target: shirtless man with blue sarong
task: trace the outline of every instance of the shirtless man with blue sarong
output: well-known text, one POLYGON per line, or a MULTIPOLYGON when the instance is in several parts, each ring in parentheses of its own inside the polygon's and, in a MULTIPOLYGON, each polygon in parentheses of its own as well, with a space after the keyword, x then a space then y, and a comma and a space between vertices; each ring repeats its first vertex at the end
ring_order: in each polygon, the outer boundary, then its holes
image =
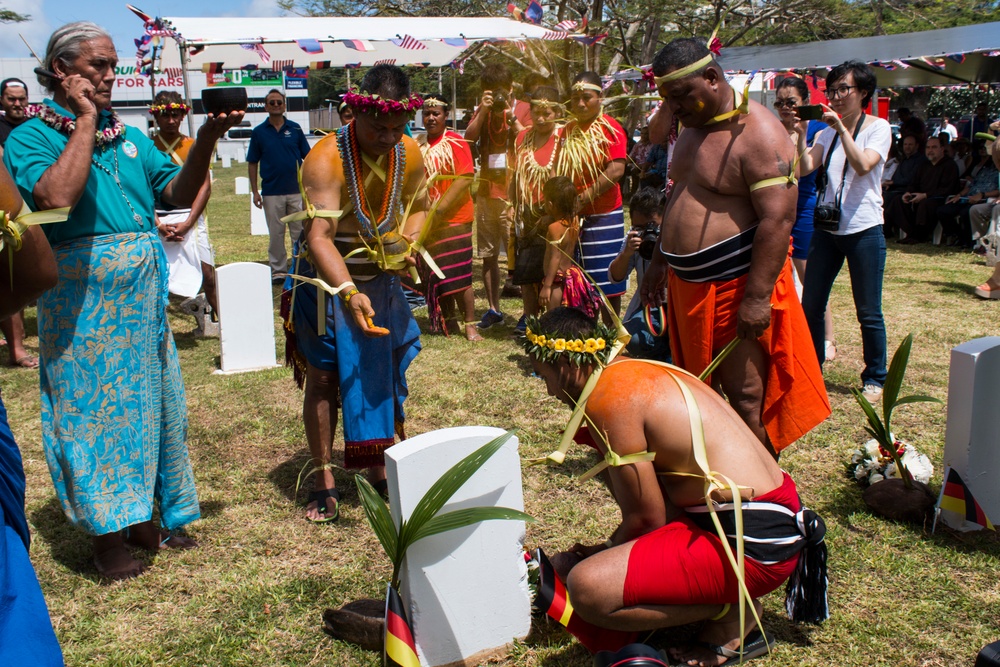
POLYGON ((369 478, 377 488, 385 487, 384 450, 403 436, 403 403, 407 395, 405 371, 420 350, 419 329, 405 300, 397 273, 415 264, 409 246, 423 228, 427 206, 423 161, 416 141, 404 136, 404 127, 423 101, 410 92, 408 76, 398 67, 383 65, 370 69, 358 90, 344 96, 354 112, 354 121, 315 145, 302 166, 305 229, 297 247, 282 309, 286 320, 287 362, 293 365, 299 386, 305 385, 303 417, 316 477, 305 515, 313 523, 333 522, 339 517, 339 496, 330 464, 339 403, 342 407, 346 468, 369 468, 369 478))
POLYGON ((125 126, 111 108, 117 54, 111 37, 97 24, 82 22, 59 27, 50 38, 39 81, 51 94, 8 139, 3 159, 25 201, 34 211, 68 208, 66 221, 43 226, 56 258, 59 283, 38 299, 42 433, 48 466, 61 507, 69 520, 93 535, 94 561, 100 576, 113 580, 138 576, 145 568, 128 550, 128 545, 154 552, 167 547, 192 548, 193 540, 167 533, 153 523, 154 505, 158 506, 160 524, 169 531, 186 525, 201 516, 187 446, 187 407, 176 349, 167 319, 167 264, 155 227, 155 200, 177 207, 189 207, 204 184, 217 140, 243 119, 243 111, 207 116, 182 168, 175 164, 140 131, 125 126))

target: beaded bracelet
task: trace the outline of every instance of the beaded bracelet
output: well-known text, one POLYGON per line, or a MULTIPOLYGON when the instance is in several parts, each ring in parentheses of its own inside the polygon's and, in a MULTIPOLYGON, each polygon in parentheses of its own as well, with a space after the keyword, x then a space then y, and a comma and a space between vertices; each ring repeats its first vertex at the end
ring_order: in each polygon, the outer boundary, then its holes
POLYGON ((341 297, 346 304, 349 304, 351 300, 359 291, 356 287, 354 283, 350 282, 346 282, 339 287, 340 291, 339 293, 341 297), (349 284, 352 287, 346 293, 343 291, 349 284))

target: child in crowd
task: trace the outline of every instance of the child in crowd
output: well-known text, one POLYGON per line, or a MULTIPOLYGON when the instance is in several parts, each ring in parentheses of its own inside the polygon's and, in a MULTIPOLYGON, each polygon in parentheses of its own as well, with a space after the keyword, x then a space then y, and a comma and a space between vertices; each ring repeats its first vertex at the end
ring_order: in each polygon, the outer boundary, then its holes
POLYGON ((575 213, 577 193, 573 183, 568 177, 558 176, 548 180, 543 187, 544 205, 546 218, 539 222, 547 231, 547 246, 544 260, 545 274, 539 294, 539 305, 548 311, 561 305, 578 308, 594 319, 600 311, 600 297, 591 281, 573 261, 573 254, 578 242, 580 230, 579 218, 575 213))
MULTIPOLYGON (((629 203, 631 228, 626 236, 619 253, 609 266, 609 278, 614 282, 626 281, 634 269, 638 286, 642 284, 644 274, 657 247, 665 202, 664 192, 651 187, 643 187, 633 195, 629 203)), ((623 319, 624 326, 632 336, 627 348, 629 356, 670 362, 671 358, 663 307, 647 310, 641 304, 638 288, 627 306, 623 319)))

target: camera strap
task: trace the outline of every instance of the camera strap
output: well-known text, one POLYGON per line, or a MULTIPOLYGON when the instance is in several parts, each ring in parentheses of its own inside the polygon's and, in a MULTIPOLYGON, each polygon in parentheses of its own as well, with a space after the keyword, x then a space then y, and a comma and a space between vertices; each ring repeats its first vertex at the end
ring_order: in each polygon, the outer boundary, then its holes
MULTIPOLYGON (((837 208, 840 209, 843 189, 846 182, 846 173, 849 163, 845 152, 845 160, 842 172, 842 178, 841 183, 835 195, 835 203, 837 208)), ((824 166, 824 172, 828 174, 829 169, 833 153, 839 139, 839 133, 836 133, 828 151, 824 166)), ((855 142, 864 123, 866 114, 862 111, 861 115, 856 124, 852 137, 855 142)), ((824 180, 824 194, 826 183, 824 180)))

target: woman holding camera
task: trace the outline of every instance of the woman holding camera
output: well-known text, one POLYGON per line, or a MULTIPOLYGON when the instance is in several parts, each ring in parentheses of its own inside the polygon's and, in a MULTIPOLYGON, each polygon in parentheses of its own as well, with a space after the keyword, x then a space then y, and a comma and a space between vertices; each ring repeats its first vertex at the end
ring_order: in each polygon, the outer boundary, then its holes
POLYGON ((881 175, 892 141, 891 129, 886 121, 864 112, 875 90, 876 80, 869 66, 859 61, 849 61, 833 68, 826 79, 826 92, 829 102, 821 118, 829 127, 818 134, 813 147, 807 148, 805 127, 796 123, 801 174, 806 175, 823 166, 827 177, 819 176, 818 197, 803 293, 803 305, 818 358, 824 360, 824 316, 833 284, 843 265, 847 261, 857 315, 861 330, 865 367, 861 375, 864 397, 873 403, 880 398, 887 371, 886 333, 882 309, 882 290, 885 261, 885 241, 882 231, 882 204, 881 175))
MULTIPOLYGON (((816 172, 799 177, 796 220, 792 230, 792 262, 800 283, 804 284, 808 253, 814 229, 813 216, 817 198, 816 185, 816 172)), ((812 144, 816 134, 826 127, 824 123, 815 120, 803 121, 797 117, 796 109, 808 103, 810 97, 808 87, 801 78, 790 76, 781 80, 777 85, 774 106, 781 121, 792 141, 797 143, 799 130, 805 129, 806 144, 812 144)), ((836 353, 833 331, 832 315, 828 304, 824 319, 824 360, 832 360, 836 353)))

